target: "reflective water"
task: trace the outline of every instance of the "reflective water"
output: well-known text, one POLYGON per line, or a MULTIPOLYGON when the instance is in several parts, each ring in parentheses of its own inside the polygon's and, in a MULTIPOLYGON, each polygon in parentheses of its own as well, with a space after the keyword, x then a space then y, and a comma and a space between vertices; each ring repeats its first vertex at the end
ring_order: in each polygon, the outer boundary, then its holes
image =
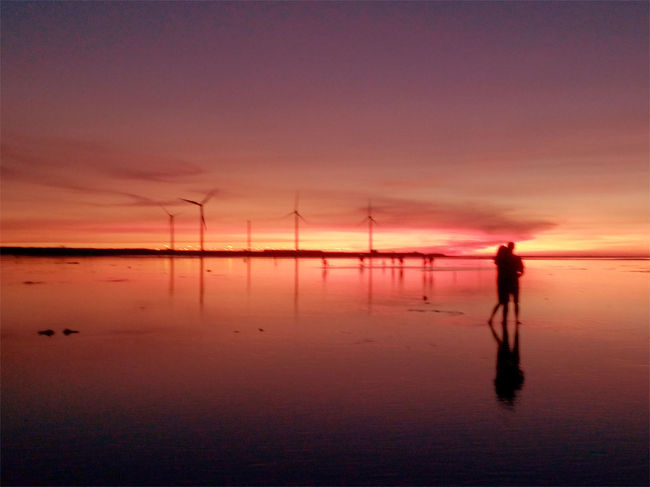
POLYGON ((2 257, 2 484, 14 484, 402 484, 648 484, 648 389, 649 261, 580 260, 528 261, 521 285, 522 326, 508 323, 505 342, 499 320, 491 329, 486 321, 496 300, 495 275, 491 262, 437 259, 433 269, 422 268, 420 261, 407 261, 402 268, 380 259, 362 270, 356 261, 331 261, 326 269, 319 260, 268 259, 128 258, 16 258, 2 257), (80 333, 64 335, 66 327, 80 333), (37 334, 51 328, 53 336, 37 334))

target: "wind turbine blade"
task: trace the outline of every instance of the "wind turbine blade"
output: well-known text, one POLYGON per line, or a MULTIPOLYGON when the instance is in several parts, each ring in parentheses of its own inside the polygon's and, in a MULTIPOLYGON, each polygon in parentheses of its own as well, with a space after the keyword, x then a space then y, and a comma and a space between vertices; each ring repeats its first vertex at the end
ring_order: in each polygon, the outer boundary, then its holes
POLYGON ((300 213, 296 212, 295 214, 304 222, 307 223, 307 222, 304 218, 300 213))
POLYGON ((172 216, 172 215, 162 204, 158 205, 170 216, 172 216))
POLYGON ((291 212, 283 216, 282 218, 286 218, 290 216, 295 215, 296 212, 294 211, 291 212))
POLYGON ((201 222, 204 229, 207 229, 207 225, 203 214, 201 214, 201 222))
POLYGON ((208 202, 214 195, 217 191, 218 190, 214 189, 210 191, 201 202, 201 204, 204 204, 208 202))
POLYGON ((194 204, 198 206, 201 206, 201 203, 191 200, 183 198, 179 198, 182 200, 189 203, 194 204))

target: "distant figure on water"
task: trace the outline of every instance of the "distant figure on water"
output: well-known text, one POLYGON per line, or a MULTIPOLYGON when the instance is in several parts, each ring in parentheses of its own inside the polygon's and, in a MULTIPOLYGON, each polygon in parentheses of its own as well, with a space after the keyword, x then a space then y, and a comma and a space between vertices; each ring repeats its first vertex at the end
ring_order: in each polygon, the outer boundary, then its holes
POLYGON ((510 242, 505 246, 500 246, 494 259, 497 269, 497 283, 498 301, 493 309, 489 321, 490 325, 500 305, 503 307, 503 324, 507 319, 508 309, 510 297, 512 295, 515 307, 515 315, 516 321, 519 325, 519 279, 524 273, 523 261, 520 257, 514 254, 514 243, 510 242))

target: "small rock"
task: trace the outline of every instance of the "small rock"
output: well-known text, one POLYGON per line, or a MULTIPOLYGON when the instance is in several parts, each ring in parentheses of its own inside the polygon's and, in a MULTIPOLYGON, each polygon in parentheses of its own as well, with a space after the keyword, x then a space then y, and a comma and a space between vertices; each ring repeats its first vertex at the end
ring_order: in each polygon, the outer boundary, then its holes
POLYGON ((46 330, 38 331, 39 336, 40 335, 51 336, 55 333, 53 330, 49 329, 46 330))

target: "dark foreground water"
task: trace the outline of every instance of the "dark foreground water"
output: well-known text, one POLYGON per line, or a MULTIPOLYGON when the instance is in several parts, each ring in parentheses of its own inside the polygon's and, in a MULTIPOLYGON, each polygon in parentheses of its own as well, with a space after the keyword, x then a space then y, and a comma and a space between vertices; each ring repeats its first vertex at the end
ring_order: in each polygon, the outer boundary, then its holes
POLYGON ((439 484, 648 485, 648 395, 649 261, 529 261, 522 282, 522 326, 509 322, 505 330, 497 319, 492 329, 485 322, 496 299, 494 270, 491 262, 437 259, 433 270, 420 267, 420 261, 407 262, 402 269, 378 259, 371 268, 360 269, 357 262, 332 261, 326 270, 319 260, 119 258, 50 259, 2 257, 2 485, 353 484, 439 484), (36 332, 53 329, 51 337, 36 332), (64 328, 80 331, 65 336, 64 328))

